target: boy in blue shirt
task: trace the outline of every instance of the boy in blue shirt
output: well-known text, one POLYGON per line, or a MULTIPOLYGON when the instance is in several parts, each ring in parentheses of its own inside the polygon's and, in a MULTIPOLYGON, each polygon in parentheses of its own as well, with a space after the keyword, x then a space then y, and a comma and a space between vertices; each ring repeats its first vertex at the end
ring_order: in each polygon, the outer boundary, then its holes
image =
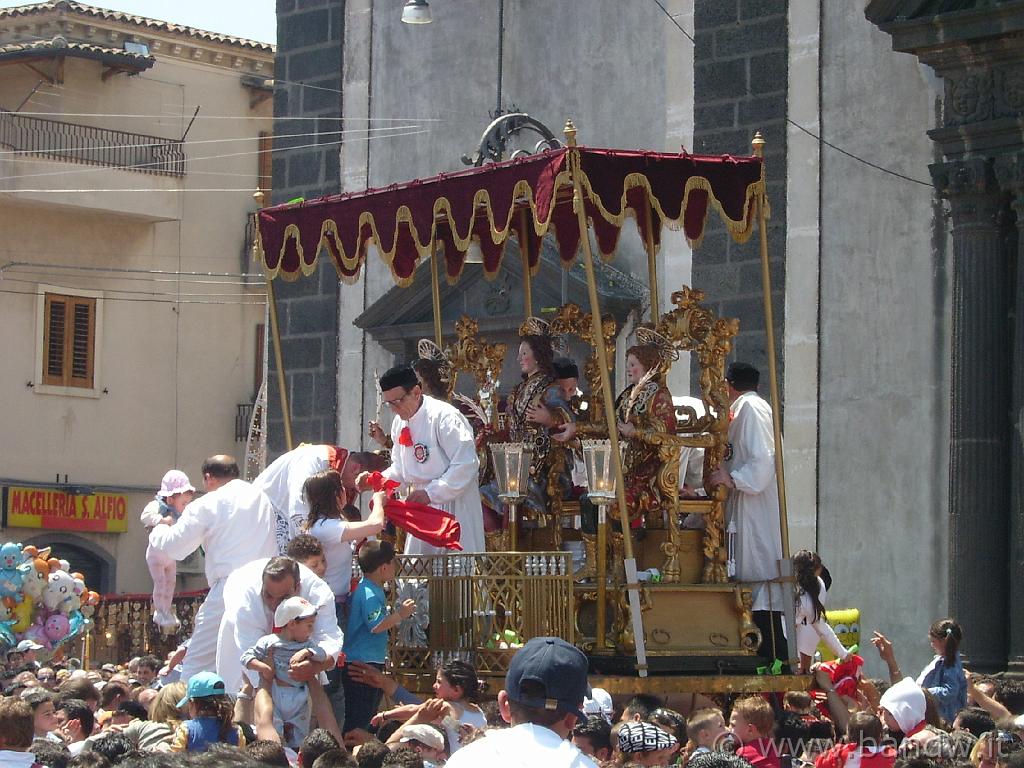
MULTIPOLYGON (((416 605, 412 599, 406 599, 392 611, 388 608, 383 586, 395 576, 394 547, 388 542, 372 540, 364 543, 358 554, 358 562, 363 575, 349 599, 349 616, 346 628, 343 649, 347 661, 359 661, 383 670, 387 648, 387 632, 414 613, 416 605)), ((342 668, 342 677, 346 706, 343 734, 355 728, 368 729, 371 719, 379 707, 382 690, 358 682, 349 675, 347 666, 342 668)))

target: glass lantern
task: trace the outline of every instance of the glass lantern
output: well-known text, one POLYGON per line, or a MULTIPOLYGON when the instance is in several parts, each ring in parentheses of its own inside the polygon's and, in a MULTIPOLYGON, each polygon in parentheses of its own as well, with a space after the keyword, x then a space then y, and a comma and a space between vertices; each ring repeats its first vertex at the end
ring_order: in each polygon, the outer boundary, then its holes
POLYGON ((612 459, 612 449, 610 440, 582 440, 582 448, 588 483, 588 497, 595 503, 610 503, 614 501, 616 493, 616 479, 612 459))
POLYGON ((490 445, 497 484, 499 492, 499 498, 506 503, 521 501, 527 494, 530 471, 533 455, 533 446, 528 444, 508 442, 509 443, 495 443, 490 445))

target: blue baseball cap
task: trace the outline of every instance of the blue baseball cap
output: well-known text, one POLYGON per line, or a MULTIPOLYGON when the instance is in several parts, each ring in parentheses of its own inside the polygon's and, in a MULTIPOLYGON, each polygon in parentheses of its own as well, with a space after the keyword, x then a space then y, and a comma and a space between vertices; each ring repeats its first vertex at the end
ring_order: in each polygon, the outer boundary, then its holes
POLYGON ((186 696, 177 703, 177 708, 182 708, 192 699, 225 694, 226 690, 225 684, 222 678, 214 673, 202 671, 195 674, 188 681, 186 696))
POLYGON ((506 676, 505 689, 510 700, 525 706, 573 714, 583 722, 587 717, 582 711, 583 700, 592 693, 587 679, 588 667, 587 657, 573 645, 558 637, 538 637, 530 639, 513 657, 506 676), (525 696, 521 690, 522 682, 535 682, 544 688, 544 696, 525 696))

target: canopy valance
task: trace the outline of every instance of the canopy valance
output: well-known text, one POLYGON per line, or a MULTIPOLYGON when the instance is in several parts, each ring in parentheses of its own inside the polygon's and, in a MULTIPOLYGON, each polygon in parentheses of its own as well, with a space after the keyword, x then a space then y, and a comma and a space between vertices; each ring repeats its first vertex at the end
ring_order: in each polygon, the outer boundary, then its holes
POLYGON ((314 271, 320 251, 329 254, 343 282, 355 282, 365 260, 368 245, 373 244, 399 284, 408 284, 420 259, 427 258, 437 246, 447 280, 454 283, 460 276, 472 241, 480 244, 486 276, 497 273, 508 238, 516 237, 534 273, 539 263, 540 239, 551 229, 564 265, 572 265, 580 245, 580 231, 572 203, 573 188, 568 152, 579 151, 584 205, 602 258, 613 255, 625 218, 632 216, 646 239, 649 221, 651 241, 657 249, 662 227, 682 228, 692 245, 700 244, 710 210, 717 210, 734 240, 745 242, 753 230, 756 197, 763 191, 763 163, 758 157, 707 156, 583 148, 558 149, 478 168, 374 189, 263 209, 258 214, 257 249, 271 278, 280 275, 289 281, 314 271))

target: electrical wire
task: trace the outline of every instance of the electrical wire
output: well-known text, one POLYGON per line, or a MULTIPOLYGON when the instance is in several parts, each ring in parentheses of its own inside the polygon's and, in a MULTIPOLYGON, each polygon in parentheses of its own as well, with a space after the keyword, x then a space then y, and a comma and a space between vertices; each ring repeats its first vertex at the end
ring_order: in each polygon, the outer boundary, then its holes
MULTIPOLYGON (((52 153, 77 152, 91 152, 103 150, 130 149, 137 149, 151 147, 163 147, 170 143, 177 144, 177 140, 169 138, 153 142, 45 149, 19 150, 0 150, 0 156, 9 155, 36 155, 52 153)), ((268 138, 276 139, 307 138, 313 136, 322 136, 352 134, 367 134, 373 131, 393 131, 420 128, 417 124, 337 130, 335 131, 317 131, 313 132, 275 135, 268 134, 268 138)), ((257 141, 259 136, 247 135, 246 136, 211 139, 191 140, 180 143, 182 147, 197 145, 251 141, 257 141)), ((97 130, 117 130, 100 128, 97 130)))
MULTIPOLYGON (((173 113, 154 114, 144 113, 134 113, 56 112, 50 111, 32 112, 20 111, 12 114, 44 118, 63 117, 120 118, 156 119, 176 117, 192 117, 188 115, 173 113)), ((320 121, 329 120, 369 122, 452 122, 446 118, 432 117, 357 117, 341 116, 332 118, 326 117, 281 116, 277 119, 284 121, 320 121)), ((197 122, 203 120, 257 120, 270 121, 276 119, 268 116, 250 115, 252 116, 212 115, 199 114, 195 117, 197 122)))
MULTIPOLYGON (((900 172, 885 167, 859 156, 832 143, 787 117, 784 121, 830 148, 849 158, 881 172, 885 173, 900 179, 930 188, 934 187, 931 183, 914 178, 900 172)), ((683 34, 692 44, 696 45, 695 39, 682 27, 659 0, 652 0, 665 15, 683 34)))
MULTIPOLYGON (((317 142, 290 147, 274 148, 262 151, 258 150, 188 158, 189 163, 197 161, 249 156, 277 152, 284 152, 313 147, 321 147, 364 140, 368 141, 395 138, 430 133, 429 128, 420 130, 394 134, 371 136, 359 136, 344 140, 325 142, 317 142)), ((4 190, 0 192, 8 194, 33 192, 37 193, 60 192, 66 193, 77 192, 104 192, 129 191, 133 192, 204 191, 232 192, 241 191, 253 192, 253 187, 237 189, 231 188, 218 189, 206 188, 188 188, 180 190, 154 189, 73 189, 51 190, 39 189, 31 190, 4 190)), ((42 174, 29 174, 5 177, 6 180, 44 176, 85 173, 114 170, 141 170, 151 167, 164 165, 163 161, 148 163, 142 163, 129 166, 100 166, 74 170, 49 172, 42 174)))
MULTIPOLYGON (((161 283, 183 283, 190 285, 239 286, 260 287, 266 278, 260 273, 254 273, 252 279, 235 281, 221 280, 196 280, 177 278, 139 277, 105 274, 85 274, 69 272, 49 272, 29 269, 13 268, 6 271, 0 270, 0 283, 5 279, 4 274, 15 273, 22 275, 34 275, 40 278, 76 278, 96 280, 107 280, 161 283)), ((76 255, 86 256, 91 255, 110 257, 110 254, 89 254, 76 251, 76 255)))
POLYGON ((671 22, 695 45, 695 39, 684 29, 659 0, 652 0, 662 11, 671 22))
MULTIPOLYGON (((105 287, 103 291, 133 295, 154 296, 180 296, 206 298, 250 298, 265 298, 266 294, 249 293, 241 294, 237 292, 229 293, 189 293, 158 291, 152 291, 109 288, 105 287)), ((34 285, 40 282, 37 280, 31 280, 12 277, 3 277, 0 281, 34 285)))
MULTIPOLYGON (((138 303, 153 303, 174 305, 178 304, 201 305, 248 306, 256 306, 261 307, 266 306, 266 301, 225 301, 221 300, 217 301, 184 300, 179 301, 155 298, 103 297, 103 301, 138 303)), ((11 290, 0 288, 0 294, 31 296, 39 296, 39 292, 11 290)))
POLYGON ((932 190, 933 186, 930 182, 923 181, 906 175, 897 171, 890 169, 858 156, 832 143, 790 119, 786 117, 786 122, 825 145, 838 152, 852 159, 879 171, 910 182, 927 187, 932 190))

